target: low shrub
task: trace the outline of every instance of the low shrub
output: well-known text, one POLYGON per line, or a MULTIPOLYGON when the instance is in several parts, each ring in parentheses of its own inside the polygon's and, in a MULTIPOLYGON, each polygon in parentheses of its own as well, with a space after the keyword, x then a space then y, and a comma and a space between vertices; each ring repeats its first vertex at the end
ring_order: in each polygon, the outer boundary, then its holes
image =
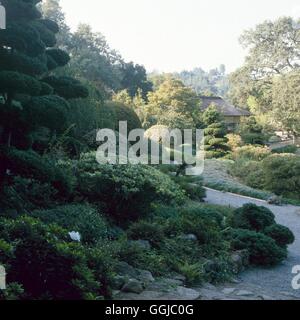
POLYGON ((261 231, 270 226, 275 224, 275 217, 273 213, 267 208, 263 207, 259 207, 254 204, 249 203, 240 208, 236 209, 230 220, 231 226, 235 228, 252 230, 257 231, 261 231))
POLYGON ((232 151, 236 150, 238 147, 242 147, 243 143, 241 136, 237 134, 229 134, 225 136, 228 140, 227 144, 228 144, 232 151))
POLYGON ((276 224, 275 224, 268 227, 264 230, 264 234, 275 240, 276 244, 282 247, 286 247, 288 245, 292 244, 295 240, 294 234, 290 231, 290 229, 284 226, 276 224))
POLYGON ((31 215, 36 218, 38 218, 42 221, 47 224, 55 223, 61 226, 70 232, 74 231, 79 232, 82 238, 82 242, 87 244, 91 244, 96 243, 101 240, 108 238, 109 233, 108 228, 107 222, 100 214, 96 209, 88 205, 71 204, 71 205, 60 206, 50 210, 37 210, 32 212, 31 215))
POLYGON ((237 160, 242 158, 244 159, 256 161, 260 161, 266 158, 271 155, 271 152, 269 148, 260 146, 247 145, 235 149, 235 150, 232 155, 234 160, 237 160))
POLYGON ((144 221, 140 221, 135 223, 130 226, 127 232, 129 238, 133 240, 148 240, 152 245, 156 246, 163 241, 164 237, 165 237, 164 233, 163 228, 160 224, 151 222, 144 221))
POLYGON ((1 261, 7 268, 8 273, 7 280, 8 284, 17 283, 23 287, 24 291, 23 299, 38 300, 66 300, 99 299, 100 297, 108 294, 107 280, 112 269, 109 261, 111 254, 106 250, 105 255, 106 263, 110 265, 108 269, 99 256, 93 254, 79 243, 72 242, 67 231, 54 224, 47 225, 34 218, 24 216, 14 220, 0 219, 0 239, 10 244, 12 248, 10 255, 1 261), (101 277, 99 277, 98 270, 93 267, 102 265, 102 269, 101 277))
POLYGON ((274 240, 264 234, 253 231, 241 229, 233 229, 230 233, 231 242, 233 250, 248 250, 249 254, 250 263, 254 265, 267 266, 275 265, 279 263, 284 260, 287 256, 287 250, 278 246, 274 240))
POLYGON ((150 211, 152 204, 156 202, 176 205, 184 202, 186 198, 184 191, 166 175, 152 167, 143 165, 99 165, 96 161, 95 155, 92 153, 83 156, 78 163, 78 189, 79 193, 92 203, 100 204, 104 207, 104 211, 118 223, 121 224, 136 220, 150 211))
POLYGON ((266 189, 272 191, 277 195, 281 195, 288 198, 300 199, 300 157, 290 154, 275 154, 265 159, 262 163, 262 166, 265 174, 264 185, 266 189))
POLYGON ((272 150, 273 153, 278 154, 287 154, 289 153, 294 154, 296 153, 298 149, 296 145, 289 145, 287 146, 286 146, 272 150))

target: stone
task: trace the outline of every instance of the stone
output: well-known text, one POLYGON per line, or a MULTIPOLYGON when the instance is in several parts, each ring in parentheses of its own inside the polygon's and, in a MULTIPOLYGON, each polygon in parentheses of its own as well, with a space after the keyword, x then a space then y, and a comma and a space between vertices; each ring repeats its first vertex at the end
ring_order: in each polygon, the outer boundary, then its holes
POLYGON ((252 296, 254 295, 253 292, 252 292, 245 290, 239 290, 236 294, 236 296, 245 297, 252 296))
POLYGON ((196 235, 192 234, 188 234, 181 236, 181 239, 191 241, 198 241, 198 239, 196 235))
POLYGON ((282 197, 281 197, 274 195, 275 196, 271 196, 267 201, 268 204, 274 205, 278 205, 278 206, 282 205, 282 197))
POLYGON ((222 291, 223 294, 228 295, 229 295, 233 294, 236 290, 236 288, 224 288, 222 291))
POLYGON ((126 279, 126 277, 118 275, 114 277, 111 284, 112 288, 112 289, 117 290, 121 290, 121 289, 125 284, 128 279, 126 279))
POLYGON ((263 300, 269 301, 274 300, 272 297, 265 295, 260 295, 257 297, 263 300))
POLYGON ((196 290, 183 287, 177 287, 175 290, 167 293, 163 296, 164 300, 198 300, 200 297, 200 293, 197 291, 196 290))
POLYGON ((172 278, 175 280, 182 281, 180 282, 185 283, 186 281, 186 277, 182 275, 178 274, 175 274, 172 278))
POLYGON ((143 292, 144 290, 143 286, 141 282, 135 279, 129 279, 127 283, 123 286, 121 291, 123 292, 139 294, 143 292))
POLYGON ((233 265, 233 272, 237 274, 244 270, 244 268, 248 266, 249 264, 249 252, 246 250, 239 250, 241 251, 236 251, 231 254, 231 261, 233 265))
POLYGON ((137 279, 141 281, 146 285, 150 283, 155 281, 155 280, 151 272, 144 270, 137 270, 139 274, 137 278, 137 279))

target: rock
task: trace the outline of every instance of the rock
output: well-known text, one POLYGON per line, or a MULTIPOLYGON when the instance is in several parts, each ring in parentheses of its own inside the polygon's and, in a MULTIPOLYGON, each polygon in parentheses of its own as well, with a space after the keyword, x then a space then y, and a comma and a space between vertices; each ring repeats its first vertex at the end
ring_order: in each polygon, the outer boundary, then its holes
POLYGON ((257 297, 263 300, 269 301, 274 300, 272 297, 265 295, 260 295, 257 297))
POLYGON ((191 289, 183 287, 177 287, 175 290, 167 293, 163 296, 164 300, 196 300, 200 298, 200 293, 193 289, 191 289))
POLYGON ((206 260, 204 266, 205 271, 208 273, 212 272, 217 270, 218 266, 217 262, 216 262, 212 260, 206 260))
POLYGON ((147 251, 151 250, 151 245, 149 241, 145 240, 139 240, 135 241, 129 241, 130 243, 139 247, 143 250, 147 251))
POLYGON ((113 278, 111 286, 112 286, 112 289, 117 290, 121 290, 121 289, 125 284, 128 279, 127 278, 123 276, 118 275, 113 278))
POLYGON ((121 291, 123 292, 139 294, 143 292, 144 290, 144 289, 141 282, 135 279, 129 279, 127 283, 123 286, 121 291))
POLYGON ((148 285, 150 283, 155 281, 155 280, 151 272, 144 270, 137 270, 139 274, 137 278, 139 278, 137 279, 141 281, 146 285, 148 285))
POLYGON ((241 251, 236 251, 231 254, 231 261, 233 265, 233 272, 237 274, 244 270, 245 267, 249 265, 249 254, 247 250, 239 250, 241 251))
POLYGON ((186 281, 186 277, 182 275, 178 274, 175 274, 172 278, 175 280, 182 281, 180 282, 185 283, 186 281))
POLYGON ((188 234, 181 236, 181 239, 191 241, 198 241, 198 239, 196 235, 192 234, 188 234))
POLYGON ((275 196, 271 196, 267 201, 268 204, 274 205, 278 205, 278 206, 282 205, 282 197, 281 197, 274 195, 275 196))
POLYGON ((154 291, 167 291, 174 290, 175 287, 182 286, 182 284, 183 284, 181 280, 172 279, 164 278, 160 278, 148 285, 147 290, 154 291))
POLYGON ((254 295, 253 292, 252 292, 245 290, 239 290, 236 294, 236 296, 245 297, 252 296, 254 295))
POLYGON ((116 273, 123 276, 127 276, 131 278, 135 278, 136 274, 136 269, 129 265, 128 263, 124 262, 119 262, 115 268, 116 273))
POLYGON ((236 290, 236 288, 224 288, 222 291, 223 294, 228 295, 229 295, 233 294, 236 290))

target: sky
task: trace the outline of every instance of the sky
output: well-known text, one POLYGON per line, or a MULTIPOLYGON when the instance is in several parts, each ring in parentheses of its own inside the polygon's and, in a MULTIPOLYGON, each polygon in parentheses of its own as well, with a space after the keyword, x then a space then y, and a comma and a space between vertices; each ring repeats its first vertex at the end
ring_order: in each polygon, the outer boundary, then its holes
POLYGON ((228 72, 232 72, 243 64, 246 52, 241 46, 238 39, 244 30, 251 28, 266 20, 273 20, 281 16, 292 16, 300 19, 300 5, 299 0, 86 0, 82 1, 66 0, 61 0, 61 5, 66 15, 67 23, 74 30, 79 23, 89 23, 95 32, 101 32, 106 38, 111 47, 121 53, 126 61, 133 61, 146 67, 147 71, 172 72, 192 69, 196 67, 201 67, 205 70, 216 68, 221 64, 225 64, 228 72))

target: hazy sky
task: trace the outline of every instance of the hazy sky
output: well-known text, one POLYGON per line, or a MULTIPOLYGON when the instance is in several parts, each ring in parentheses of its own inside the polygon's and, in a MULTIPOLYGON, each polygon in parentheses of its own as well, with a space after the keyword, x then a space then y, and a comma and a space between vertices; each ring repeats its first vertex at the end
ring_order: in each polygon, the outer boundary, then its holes
POLYGON ((283 15, 289 15, 300 18, 300 5, 299 0, 86 0, 82 1, 76 0, 61 0, 61 4, 66 14, 68 24, 74 29, 81 22, 88 23, 92 26, 94 31, 98 31, 105 35, 111 47, 119 51, 126 60, 145 65, 148 71, 154 70, 169 72, 200 67, 207 69, 216 67, 222 63, 226 65, 228 71, 232 71, 243 63, 245 53, 239 44, 238 39, 243 30, 250 28, 267 19, 273 19, 283 15))

